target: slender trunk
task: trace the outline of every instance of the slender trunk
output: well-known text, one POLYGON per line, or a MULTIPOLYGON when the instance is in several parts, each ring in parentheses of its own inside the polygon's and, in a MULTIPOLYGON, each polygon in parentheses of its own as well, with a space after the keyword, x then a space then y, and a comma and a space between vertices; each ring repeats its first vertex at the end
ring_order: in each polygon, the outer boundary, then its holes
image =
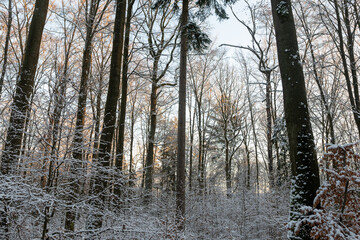
POLYGON ((198 175, 199 193, 202 195, 205 187, 204 184, 204 179, 203 156, 203 143, 202 124, 202 113, 201 109, 202 105, 201 103, 201 99, 197 101, 198 119, 198 135, 199 139, 198 152, 198 175))
POLYGON ((266 132, 267 140, 267 144, 268 164, 270 189, 274 188, 274 177, 273 158, 272 129, 272 124, 271 107, 272 103, 271 102, 271 72, 269 71, 267 72, 266 73, 266 109, 267 129, 267 134, 266 132))
POLYGON ((250 181, 251 172, 250 157, 250 153, 247 141, 247 134, 244 134, 244 142, 245 146, 246 162, 247 166, 246 181, 245 180, 246 187, 249 191, 250 189, 251 184, 250 181))
MULTIPOLYGON (((350 66, 350 70, 352 78, 352 84, 354 92, 354 96, 356 111, 357 116, 358 114, 358 118, 360 118, 360 105, 359 88, 358 84, 357 67, 357 61, 355 58, 355 49, 354 49, 356 45, 355 40, 355 32, 351 30, 349 15, 349 8, 350 4, 348 0, 344 0, 344 19, 347 36, 347 46, 349 58, 350 66)), ((360 135, 360 129, 358 124, 359 137, 360 135)))
POLYGON ((181 17, 181 28, 180 65, 179 92, 179 99, 178 122, 178 143, 177 168, 176 191, 176 222, 179 230, 184 230, 185 210, 185 164, 186 142, 186 79, 187 47, 187 32, 186 27, 188 22, 189 0, 183 0, 183 5, 181 17))
POLYGON ((320 92, 320 96, 324 105, 326 114, 326 117, 329 124, 330 136, 330 143, 335 144, 336 140, 335 139, 335 132, 334 128, 333 119, 328 101, 325 96, 325 94, 322 86, 320 80, 316 66, 316 60, 312 44, 311 42, 309 43, 310 53, 311 51, 313 69, 315 81, 318 87, 320 92))
POLYGON ((98 158, 99 166, 97 173, 95 188, 95 192, 101 196, 102 201, 105 201, 106 194, 100 194, 102 192, 107 188, 109 177, 107 172, 111 166, 110 160, 113 141, 115 133, 116 114, 117 104, 120 92, 120 83, 121 65, 124 34, 124 29, 126 6, 126 0, 116 0, 116 11, 113 42, 111 60, 110 75, 107 98, 105 105, 103 129, 101 134, 98 158))
POLYGON ((9 0, 8 7, 8 13, 7 30, 5 42, 3 57, 3 66, 0 78, 0 97, 1 99, 2 87, 3 89, 4 80, 6 72, 8 56, 9 45, 10 39, 11 30, 12 22, 12 0, 9 0))
POLYGON ((157 81, 157 76, 159 59, 155 57, 152 73, 152 87, 150 105, 150 128, 148 136, 148 143, 146 159, 145 166, 145 201, 148 202, 151 200, 151 196, 153 180, 153 175, 154 153, 154 148, 155 138, 156 126, 157 114, 156 110, 157 106, 157 88, 158 90, 157 81))
MULTIPOLYGON (((93 28, 94 24, 94 20, 96 12, 95 7, 92 7, 90 14, 90 18, 89 16, 90 21, 87 26, 87 30, 86 35, 85 44, 82 61, 82 66, 80 86, 79 93, 77 108, 76 121, 75 130, 75 134, 73 142, 73 158, 80 162, 83 157, 82 151, 83 152, 82 146, 83 140, 83 130, 85 121, 86 109, 86 104, 88 88, 88 81, 90 72, 92 57, 92 41, 94 33, 94 29, 93 28)), ((92 0, 91 7, 96 3, 93 2, 97 0, 92 0)))
MULTIPOLYGON (((128 78, 129 52, 130 32, 131 31, 130 27, 132 12, 132 8, 135 0, 128 0, 128 5, 126 21, 125 34, 124 47, 123 58, 122 79, 121 100, 120 107, 120 111, 118 123, 119 132, 118 133, 117 154, 115 164, 116 169, 121 173, 123 169, 124 150, 125 132, 125 124, 126 110, 127 100, 128 78)), ((115 189, 117 195, 120 195, 120 189, 115 189)))
POLYGON ((226 182, 227 194, 227 198, 231 198, 231 194, 232 189, 231 182, 231 160, 229 154, 229 142, 226 138, 225 143, 225 168, 226 182))
MULTIPOLYGON (((194 137, 194 133, 195 115, 195 110, 190 119, 190 142, 189 159, 189 189, 191 192, 192 188, 193 170, 193 149, 194 137)), ((191 117, 191 111, 189 111, 190 115, 191 117)), ((189 107, 190 110, 192 108, 190 107, 189 107)), ((191 104, 189 105, 191 106, 191 104)))
MULTIPOLYGON (((290 159, 292 164, 293 182, 291 194, 291 208, 290 219, 295 222, 303 217, 300 209, 305 206, 312 207, 316 192, 320 184, 318 166, 308 107, 304 76, 299 54, 295 25, 290 0, 272 0, 272 11, 277 43, 277 49, 283 88, 284 108, 290 148, 290 159)), ((289 235, 290 239, 311 239, 310 235, 311 225, 304 225, 298 235, 292 231, 289 235)))
MULTIPOLYGON (((346 57, 347 55, 345 51, 344 45, 344 41, 342 27, 341 19, 337 0, 334 0, 334 2, 337 24, 337 32, 339 37, 339 41, 338 50, 339 50, 342 61, 343 67, 343 72, 346 82, 349 98, 353 113, 356 125, 357 125, 358 131, 359 136, 360 134, 360 115, 359 102, 358 89, 354 89, 354 93, 352 88, 354 87, 358 88, 357 79, 358 78, 352 79, 357 82, 353 82, 353 86, 352 87, 350 76, 350 74, 346 57)), ((350 62, 351 66, 352 66, 354 62, 350 62)), ((350 51, 349 54, 351 55, 350 51)))
MULTIPOLYGON (((99 0, 91 0, 90 5, 90 11, 86 27, 86 34, 85 43, 82 61, 81 77, 76 117, 75 126, 75 130, 73 142, 73 148, 72 155, 73 159, 70 165, 70 181, 73 181, 70 187, 70 193, 67 197, 69 204, 73 204, 79 196, 81 184, 81 179, 83 175, 83 169, 84 165, 83 160, 83 130, 85 122, 87 93, 88 89, 88 80, 90 72, 92 57, 92 41, 94 34, 95 17, 99 6, 99 0)), ((75 227, 75 221, 76 213, 73 207, 69 207, 69 209, 65 215, 65 229, 69 231, 74 231, 75 227)))
POLYGON ((259 170, 258 151, 258 143, 256 129, 254 116, 253 109, 253 105, 251 101, 250 94, 249 86, 249 82, 247 82, 247 97, 249 105, 250 113, 250 117, 252 130, 254 138, 255 157, 256 177, 255 184, 256 182, 256 191, 259 192, 259 170))
MULTIPOLYGON (((61 115, 64 108, 64 101, 66 98, 66 90, 68 79, 68 72, 69 56, 71 45, 71 43, 69 47, 65 54, 65 60, 64 65, 63 76, 60 77, 59 82, 57 87, 60 88, 55 91, 59 93, 55 95, 55 106, 53 112, 53 122, 52 137, 52 141, 50 159, 47 176, 47 180, 45 188, 46 192, 50 192, 52 187, 53 187, 55 175, 54 171, 59 155, 58 155, 60 139, 59 134, 60 136, 60 125, 61 115)), ((49 221, 51 216, 50 211, 50 207, 46 205, 44 212, 44 219, 42 235, 42 239, 46 239, 47 229, 49 221)))
MULTIPOLYGON (((129 174, 131 179, 134 179, 135 177, 133 166, 133 154, 134 136, 134 128, 136 120, 135 119, 135 99, 134 102, 131 114, 131 119, 130 136, 130 149, 129 166, 129 174)), ((129 183, 132 185, 133 185, 133 183, 129 183)))
POLYGON ((315 54, 311 37, 310 38, 310 33, 308 29, 309 29, 305 20, 305 14, 303 9, 301 5, 300 4, 301 9, 301 13, 302 15, 305 32, 308 43, 311 56, 312 65, 314 76, 315 81, 319 89, 321 99, 324 105, 326 117, 329 124, 330 137, 330 141, 333 145, 336 142, 335 137, 335 132, 333 122, 333 118, 331 112, 331 111, 328 100, 325 95, 325 93, 323 87, 321 83, 321 80, 319 76, 316 64, 317 60, 315 56, 315 54))
POLYGON ((100 133, 101 123, 101 103, 102 99, 101 99, 103 91, 102 90, 103 78, 103 74, 101 73, 99 77, 99 89, 97 93, 96 100, 96 107, 95 126, 95 134, 94 138, 93 155, 93 159, 96 161, 99 157, 100 138, 101 132, 100 133))

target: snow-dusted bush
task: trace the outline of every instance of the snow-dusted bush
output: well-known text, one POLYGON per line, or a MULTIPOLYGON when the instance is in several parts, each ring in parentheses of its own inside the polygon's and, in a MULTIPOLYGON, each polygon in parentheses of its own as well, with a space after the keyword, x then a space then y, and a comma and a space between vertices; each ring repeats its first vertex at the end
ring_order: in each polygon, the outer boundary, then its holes
POLYGON ((311 235, 313 239, 330 240, 356 240, 360 239, 360 170, 359 166, 360 162, 360 155, 355 152, 355 147, 359 144, 349 144, 345 145, 329 145, 322 159, 320 167, 325 175, 326 179, 319 188, 312 208, 307 207, 302 209, 303 214, 309 216, 295 223, 295 231, 299 231, 304 224, 308 224, 312 226, 311 235))

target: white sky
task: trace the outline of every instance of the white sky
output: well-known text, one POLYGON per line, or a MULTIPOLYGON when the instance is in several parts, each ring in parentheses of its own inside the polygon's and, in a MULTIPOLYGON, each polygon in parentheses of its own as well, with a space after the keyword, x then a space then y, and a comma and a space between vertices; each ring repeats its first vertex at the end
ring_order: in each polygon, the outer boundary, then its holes
MULTIPOLYGON (((250 43, 251 39, 250 35, 247 31, 236 19, 233 15, 230 9, 228 7, 227 12, 229 19, 220 21, 217 20, 217 17, 211 16, 208 21, 210 26, 212 26, 212 30, 210 34, 212 40, 215 41, 216 38, 216 45, 225 44, 239 45, 246 46, 250 43)), ((243 1, 237 1, 239 2, 232 7, 239 19, 247 21, 248 17, 248 12, 243 1)), ((254 2, 257 0, 251 0, 249 2, 254 2)))

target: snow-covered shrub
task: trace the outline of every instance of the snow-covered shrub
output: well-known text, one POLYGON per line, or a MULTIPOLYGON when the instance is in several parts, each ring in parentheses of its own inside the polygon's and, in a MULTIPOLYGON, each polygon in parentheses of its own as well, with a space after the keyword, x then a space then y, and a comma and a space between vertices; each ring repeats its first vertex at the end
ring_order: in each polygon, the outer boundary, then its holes
POLYGON ((297 222, 295 232, 300 230, 304 224, 308 224, 312 226, 311 235, 312 239, 331 240, 355 240, 360 239, 360 173, 359 164, 360 155, 355 152, 355 148, 358 144, 357 143, 344 145, 328 145, 327 150, 322 159, 320 166, 326 177, 326 179, 319 188, 312 208, 306 207, 301 210, 307 217, 297 222), (332 166, 331 168, 327 166, 332 166))

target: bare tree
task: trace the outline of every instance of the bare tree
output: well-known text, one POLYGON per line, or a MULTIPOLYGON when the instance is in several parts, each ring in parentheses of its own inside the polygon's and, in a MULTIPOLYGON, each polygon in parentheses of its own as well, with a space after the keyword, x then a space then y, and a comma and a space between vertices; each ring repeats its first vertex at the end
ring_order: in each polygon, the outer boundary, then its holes
POLYGON ((265 12, 260 12, 259 8, 263 8, 265 6, 253 6, 246 2, 251 18, 251 23, 247 24, 244 20, 239 19, 238 17, 234 12, 232 8, 232 12, 238 22, 242 24, 246 28, 250 35, 252 40, 252 46, 237 46, 226 44, 222 44, 222 46, 228 46, 237 48, 244 49, 251 52, 256 58, 258 62, 258 68, 261 73, 265 76, 265 84, 266 88, 265 91, 266 113, 266 125, 267 151, 269 179, 270 187, 273 188, 274 186, 274 176, 273 151, 272 128, 273 130, 272 113, 272 78, 271 80, 272 73, 276 66, 271 66, 270 60, 271 60, 270 52, 272 45, 273 33, 273 29, 272 25, 268 26, 268 22, 265 23, 265 33, 262 33, 265 39, 264 43, 258 39, 258 21, 259 15, 265 12))
POLYGON ((179 88, 179 99, 178 122, 178 127, 177 166, 176 193, 176 221, 180 230, 184 229, 185 209, 185 166, 185 162, 186 148, 185 144, 186 140, 186 89, 187 67, 186 69, 187 61, 188 39, 187 33, 187 29, 189 10, 189 0, 184 0, 182 4, 182 10, 180 24, 180 29, 181 33, 180 38, 181 43, 180 50, 180 65, 179 88))
POLYGON ((29 108, 29 103, 33 90, 35 80, 34 80, 37 64, 39 57, 40 47, 42 35, 45 24, 49 1, 47 0, 42 1, 37 0, 35 4, 34 12, 27 39, 23 63, 22 64, 18 82, 16 86, 16 91, 11 108, 12 109, 10 119, 6 140, 4 152, 2 157, 1 172, 4 174, 14 174, 16 170, 17 160, 19 156, 21 148, 21 144, 23 137, 23 130, 27 112, 29 108))
MULTIPOLYGON (((99 151, 99 162, 102 168, 98 170, 97 177, 100 181, 95 186, 95 193, 99 194, 107 188, 107 175, 106 168, 110 167, 111 148, 112 146, 113 138, 115 134, 116 112, 117 104, 120 92, 120 83, 121 65, 123 45, 124 35, 124 30, 126 7, 126 0, 118 0, 116 3, 116 11, 113 42, 111 58, 110 76, 107 97, 105 107, 103 128, 101 135, 99 151)), ((102 194, 102 199, 105 199, 102 194)))
MULTIPOLYGON (((116 150, 116 156, 115 165, 118 171, 121 173, 123 169, 124 150, 125 134, 125 128, 126 112, 128 89, 128 82, 129 74, 128 72, 130 55, 129 51, 130 47, 130 39, 131 25, 132 9, 135 2, 134 0, 128 0, 128 5, 127 9, 126 20, 124 46, 123 58, 122 73, 121 92, 120 107, 120 111, 118 119, 118 134, 116 150)), ((120 189, 115 188, 115 190, 120 192, 120 189)))
MULTIPOLYGON (((215 103, 213 107, 213 113, 211 116, 213 123, 210 127, 211 131, 213 146, 219 145, 220 146, 214 149, 217 151, 217 155, 225 153, 224 157, 225 167, 225 179, 228 199, 232 196, 232 184, 233 160, 244 140, 240 139, 243 127, 243 113, 240 88, 236 83, 237 78, 234 70, 225 65, 226 66, 220 66, 216 77, 213 89, 213 93, 215 96, 215 103)), ((217 157, 221 159, 222 155, 217 157)))
MULTIPOLYGON (((88 86, 88 81, 90 73, 92 50, 92 41, 96 32, 96 30, 100 23, 102 17, 110 1, 106 1, 101 9, 101 0, 91 0, 90 2, 86 1, 85 9, 86 13, 85 17, 86 29, 85 44, 83 52, 81 74, 79 93, 77 107, 75 131, 73 142, 73 150, 72 154, 74 159, 71 163, 70 170, 73 177, 73 181, 75 181, 71 186, 71 193, 68 197, 70 202, 74 202, 74 199, 79 196, 80 184, 80 176, 83 174, 82 169, 84 165, 83 162, 83 132, 85 121, 88 86), (97 15, 100 9, 101 10, 98 19, 97 15)), ((66 214, 65 225, 65 229, 72 231, 75 229, 75 222, 76 212, 71 208, 66 214)))
POLYGON ((174 86, 177 84, 165 81, 161 81, 165 76, 173 60, 179 34, 178 28, 179 24, 172 26, 172 21, 176 15, 174 7, 175 5, 171 3, 164 5, 160 8, 152 9, 151 7, 153 3, 152 1, 148 1, 148 6, 143 9, 145 20, 146 29, 144 28, 148 41, 148 49, 150 57, 150 60, 152 64, 150 72, 151 89, 150 106, 150 127, 148 137, 148 142, 145 166, 145 196, 147 203, 150 199, 152 190, 153 180, 154 148, 156 144, 155 139, 157 121, 158 107, 158 98, 162 87, 167 86, 174 86))
POLYGON ((0 78, 0 98, 1 96, 2 90, 4 82, 8 60, 8 55, 10 38, 12 21, 12 0, 9 0, 8 7, 8 14, 7 29, 5 42, 3 58, 3 66, 0 78))
MULTIPOLYGON (((286 123, 290 147, 290 158, 292 165, 293 181, 291 195, 291 220, 295 221, 302 217, 300 209, 305 206, 312 207, 316 192, 320 184, 319 173, 314 141, 311 126, 307 100, 304 76, 299 54, 295 25, 290 0, 272 0, 271 4, 277 43, 277 49, 283 88, 283 94, 286 123)), ((298 234, 293 233, 290 239, 296 239, 299 237, 302 239, 310 239, 310 235, 311 225, 302 228, 302 231, 298 234)))

